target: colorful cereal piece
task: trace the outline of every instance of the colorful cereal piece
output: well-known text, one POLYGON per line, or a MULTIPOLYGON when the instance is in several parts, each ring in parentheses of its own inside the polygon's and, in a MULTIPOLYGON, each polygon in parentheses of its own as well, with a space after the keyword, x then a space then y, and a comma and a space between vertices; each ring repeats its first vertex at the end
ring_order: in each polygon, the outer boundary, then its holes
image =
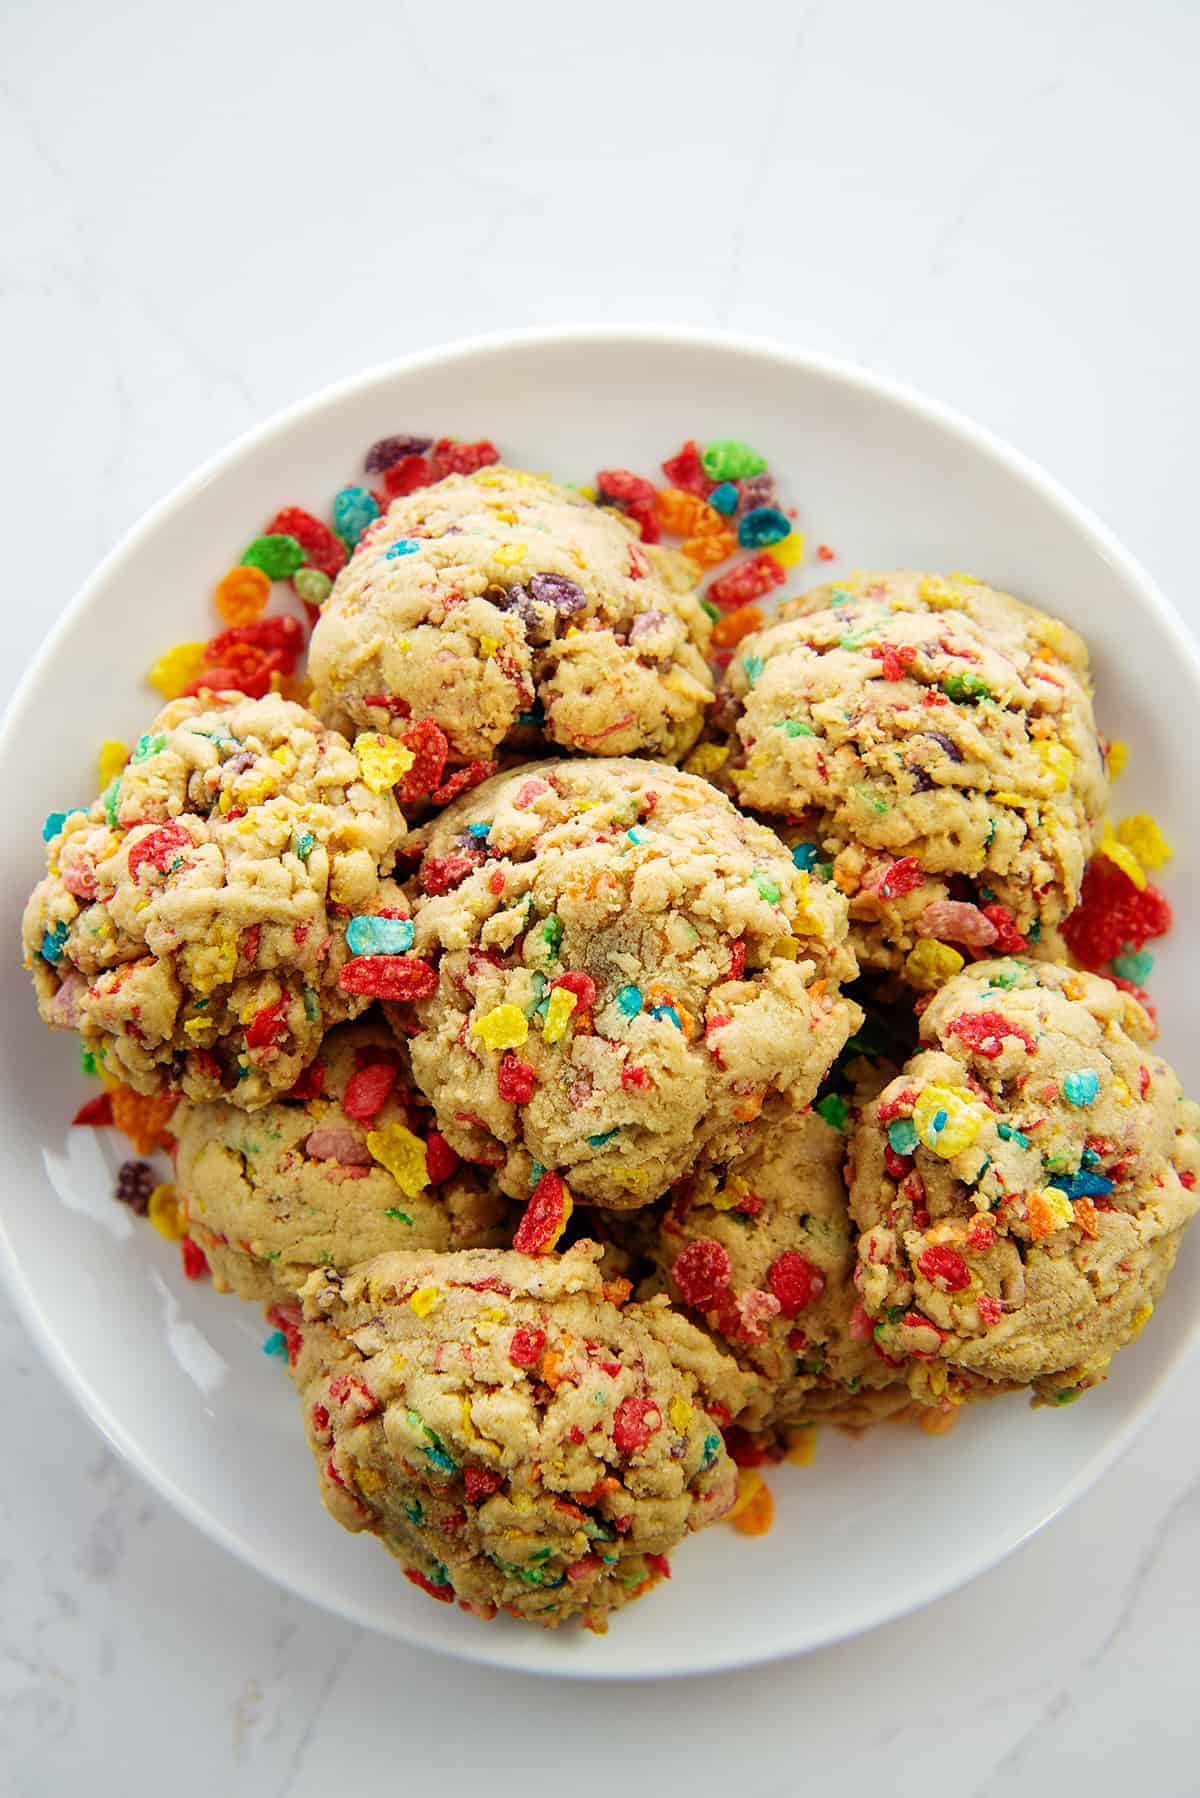
POLYGON ((430 996, 437 988, 437 973, 428 963, 415 956, 404 954, 356 955, 344 965, 338 976, 338 987, 343 993, 396 1001, 417 1000, 430 996))
POLYGON ((780 543, 791 534, 791 525, 785 514, 777 507, 766 505, 755 507, 743 515, 739 522, 737 535, 739 546, 749 549, 761 549, 780 543))
POLYGON ((374 1160, 386 1169, 406 1197, 415 1198, 430 1184, 425 1143, 403 1124, 392 1122, 380 1130, 367 1133, 366 1145, 374 1160))
POLYGON ((136 1154, 145 1155, 160 1149, 174 1149, 174 1140, 166 1128, 176 1103, 176 1096, 171 1094, 151 1096, 139 1094, 122 1085, 110 1089, 113 1125, 127 1137, 136 1154))
POLYGON ((700 1237, 693 1240, 674 1261, 669 1275, 688 1304, 702 1307, 715 1299, 729 1286, 732 1275, 732 1266, 728 1252, 716 1238, 700 1237))
POLYGON ((370 491, 360 486, 349 486, 337 492, 333 504, 334 529, 349 550, 353 551, 362 535, 380 514, 379 504, 370 491))
POLYGON ((765 472, 767 468, 766 458, 740 439, 715 440, 705 447, 700 458, 704 473, 714 482, 735 481, 765 472))
MULTIPOLYGON (((331 582, 347 561, 346 547, 337 535, 322 521, 302 508, 290 505, 280 510, 266 527, 266 534, 287 536, 298 543, 303 553, 303 566, 310 571, 323 573, 331 582)), ((298 568, 292 574, 293 583, 302 569, 298 568)))
MULTIPOLYGON (((332 582, 329 576, 319 569, 306 566, 298 570, 291 583, 297 596, 307 608, 319 609, 324 603, 332 587, 332 582)), ((315 623, 315 618, 311 618, 311 622, 315 623)))
POLYGON ((128 760, 129 752, 127 744, 119 740, 109 739, 102 742, 97 759, 97 769, 99 781, 102 788, 122 773, 128 760))
POLYGON ((341 1106, 347 1115, 360 1121, 370 1121, 375 1118, 391 1094, 396 1078, 396 1068, 390 1061, 378 1061, 358 1070, 348 1080, 341 1106))
POLYGON ((371 955, 397 955, 406 953, 413 947, 414 927, 411 920, 370 915, 352 917, 347 927, 345 939, 352 956, 371 955))
POLYGON ((967 1263, 959 1253, 946 1245, 931 1245, 917 1259, 917 1269, 924 1278, 939 1291, 948 1294, 967 1289, 971 1282, 971 1275, 967 1263))
POLYGON ((164 1183, 155 1186, 149 1195, 147 1213, 150 1223, 165 1240, 171 1241, 178 1240, 185 1232, 174 1184, 164 1183))
POLYGON ((258 618, 265 609, 270 597, 270 578, 262 569, 255 566, 239 566, 229 571, 219 582, 215 591, 215 604, 219 614, 229 625, 241 625, 258 618))
POLYGON ((353 746, 364 783, 371 792, 379 794, 387 791, 395 785, 412 769, 415 758, 412 751, 396 739, 379 732, 364 732, 357 736, 353 746))
POLYGON ((794 1318, 808 1305, 823 1294, 825 1286, 825 1275, 817 1266, 797 1250, 790 1249, 784 1251, 768 1269, 767 1282, 770 1291, 779 1302, 780 1310, 784 1317, 794 1318))
POLYGON ((205 665, 205 644, 198 642, 185 642, 176 645, 162 654, 152 665, 147 674, 147 680, 165 699, 170 700, 181 697, 205 665))
POLYGON ((534 1255, 546 1254, 553 1249, 566 1227, 573 1209, 573 1202, 565 1182, 555 1172, 547 1171, 542 1174, 526 1207, 514 1235, 513 1246, 518 1252, 534 1255))
POLYGON ((527 1039, 529 1032, 529 1024, 524 1012, 515 1004, 503 1003, 474 1020, 471 1025, 471 1031, 492 1050, 505 1050, 520 1047, 527 1039))
POLYGON ((709 601, 724 610, 735 609, 760 598, 784 582, 786 578, 783 568, 767 551, 762 552, 737 564, 708 585, 705 596, 709 601))
POLYGON ((703 466, 699 444, 694 440, 687 440, 677 454, 661 463, 662 471, 670 486, 676 489, 705 497, 715 484, 707 475, 703 466))
POLYGON ((934 990, 965 966, 964 957, 949 945, 932 938, 923 938, 906 957, 905 971, 908 981, 920 990, 934 990))
POLYGON ((201 1247, 190 1237, 185 1235, 180 1240, 181 1263, 184 1276, 190 1281, 197 1281, 210 1272, 208 1261, 201 1247))
POLYGON ((1003 1051, 1007 1039, 1018 1039, 1028 1054, 1034 1054, 1037 1045, 1034 1037, 1021 1024, 992 1009, 976 1012, 965 1012, 951 1020, 946 1027, 946 1033, 963 1042, 972 1052, 992 1060, 997 1059, 1003 1051))
POLYGON ((981 1109, 966 1098, 960 1090, 935 1082, 922 1089, 913 1109, 913 1123, 922 1145, 944 1159, 950 1159, 969 1148, 976 1138, 983 1120, 981 1109))
POLYGON ((271 581, 290 579, 305 562, 305 551, 295 536, 282 532, 272 532, 255 538, 244 550, 240 559, 241 566, 260 570, 271 581))
POLYGON ((118 1202, 128 1206, 136 1215, 143 1216, 147 1213, 150 1197, 156 1186, 156 1177, 149 1164, 141 1160, 122 1163, 118 1171, 114 1192, 114 1196, 118 1202))
POLYGON ((551 992, 543 1027, 543 1040, 550 1044, 557 1043, 564 1036, 572 1015, 579 1003, 577 995, 568 989, 556 986, 551 992))
POLYGON ((1115 834, 1118 842, 1130 851, 1143 868, 1156 870, 1172 858, 1173 851, 1153 816, 1146 812, 1125 817, 1118 825, 1115 834))

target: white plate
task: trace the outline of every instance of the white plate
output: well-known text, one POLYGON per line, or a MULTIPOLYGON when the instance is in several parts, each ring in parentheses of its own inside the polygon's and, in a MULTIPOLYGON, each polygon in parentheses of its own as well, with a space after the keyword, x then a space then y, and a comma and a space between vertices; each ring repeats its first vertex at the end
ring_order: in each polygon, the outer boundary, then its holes
POLYGON ((1192 1090, 1200 1089, 1200 1059, 1187 996, 1200 920, 1194 804, 1200 663, 1182 624, 1116 542, 1043 474, 966 422, 863 372, 778 347, 692 331, 581 329, 481 340, 413 358, 324 393, 243 440, 160 505, 103 564, 69 611, 21 687, 0 740, 0 770, 7 795, 0 1110, 9 1167, 0 1208, 0 1236, 13 1292, 55 1366, 110 1441, 193 1522, 263 1572, 327 1609, 394 1636, 496 1665, 577 1676, 663 1675, 741 1666, 825 1644, 908 1612, 991 1566, 1082 1493, 1122 1449, 1197 1334, 1200 1238, 1186 1245, 1160 1313, 1105 1386, 1070 1409, 1033 1412, 1017 1400, 981 1407, 944 1440, 889 1427, 857 1443, 826 1431, 813 1467, 775 1472, 776 1528, 755 1541, 718 1527, 682 1548, 671 1584, 617 1618, 607 1639, 474 1621, 413 1591, 374 1543, 345 1536, 323 1515, 286 1374, 259 1351, 265 1332, 254 1309, 182 1279, 177 1252, 112 1202, 113 1135, 64 1127, 90 1086, 80 1078, 73 1039, 41 1028, 15 950, 19 911, 38 870, 43 815, 92 797, 96 748, 105 736, 135 737, 154 709, 139 676, 160 649, 212 630, 211 586, 278 506, 295 501, 321 512, 375 438, 399 429, 495 438, 508 460, 579 481, 614 463, 653 473, 684 437, 744 436, 768 455, 812 550, 786 592, 856 565, 964 568, 1060 613, 1086 633, 1095 657, 1102 728, 1133 746, 1120 809, 1153 808, 1178 846, 1167 883, 1178 917, 1155 974, 1167 1050, 1192 1090), (812 559, 819 541, 837 548, 833 564, 812 559))

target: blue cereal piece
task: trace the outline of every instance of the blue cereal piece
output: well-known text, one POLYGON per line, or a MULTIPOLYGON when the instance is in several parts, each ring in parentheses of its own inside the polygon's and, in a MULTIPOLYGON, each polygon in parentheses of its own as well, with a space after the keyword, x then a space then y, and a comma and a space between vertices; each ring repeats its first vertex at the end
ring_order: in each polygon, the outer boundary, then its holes
POLYGON ((914 1153, 918 1143, 918 1136, 916 1128, 911 1118, 902 1117, 892 1120, 888 1127, 888 1135, 889 1143, 894 1152, 902 1156, 908 1156, 914 1153))
POLYGON ((262 1345, 262 1351, 265 1355, 287 1361, 288 1357, 287 1341, 283 1332, 276 1330, 265 1339, 262 1345))
POLYGON ((362 914, 351 919, 346 930, 346 942, 352 956, 367 955, 404 955, 411 949, 414 938, 414 927, 411 919, 396 919, 362 914))
POLYGON ((636 1017, 643 1008, 644 1001, 642 991, 635 984, 626 984, 618 990, 616 997, 617 1006, 624 1017, 631 1018, 636 1017))
POLYGON ((40 952, 43 959, 52 964, 56 964, 62 959, 69 931, 68 925, 60 920, 50 929, 45 932, 41 943, 40 952))
POLYGON ((785 514, 775 506, 757 506, 745 513, 738 526, 738 540, 742 547, 751 549, 762 548, 780 542, 791 534, 792 526, 785 514))
POLYGON ((1053 1175, 1046 1183, 1060 1190, 1072 1201, 1084 1197, 1108 1196, 1114 1189, 1114 1182, 1107 1176, 1081 1171, 1073 1175, 1053 1175))
POLYGON ((739 497, 737 485, 732 481, 727 480, 718 484, 709 494, 707 503, 723 516, 731 516, 736 509, 739 497))
POLYGON ((800 871, 811 871, 816 865, 820 858, 819 848, 816 844, 808 842, 802 842, 795 845, 792 850, 792 857, 794 865, 800 871))
POLYGON ((360 486, 350 486, 338 491, 333 503, 333 519, 335 531, 351 551, 356 547, 364 532, 380 514, 380 508, 374 497, 367 489, 360 486))
POLYGON ((1099 1088, 1099 1074, 1093 1069, 1082 1069, 1070 1072, 1062 1079, 1062 1088, 1063 1094, 1069 1104, 1079 1108, 1090 1106, 1098 1096, 1099 1088))
POLYGON ((42 828, 42 838, 44 842, 49 842, 62 832, 69 817, 75 814, 71 811, 57 811, 47 815, 42 828))
POLYGON ((418 540, 406 538, 400 538, 385 551, 385 559, 398 559, 418 552, 422 546, 418 540))

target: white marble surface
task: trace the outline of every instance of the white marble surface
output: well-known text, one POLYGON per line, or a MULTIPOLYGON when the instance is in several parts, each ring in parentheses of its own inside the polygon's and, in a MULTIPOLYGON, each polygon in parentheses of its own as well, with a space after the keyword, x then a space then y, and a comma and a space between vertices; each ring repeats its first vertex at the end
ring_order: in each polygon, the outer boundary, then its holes
MULTIPOLYGON (((618 317, 728 324, 793 339, 874 365, 968 411, 1041 460, 1100 512, 1198 623, 1192 571, 1200 368, 1194 351, 1197 8, 1191 0, 876 0, 772 0, 746 11, 727 5, 597 7, 375 4, 333 9, 314 0, 107 0, 9 0, 0 11, 0 444, 6 501, 3 694, 81 577, 148 504, 235 433, 329 379, 430 340, 516 323, 618 317)), ((10 1426, 0 1465, 0 1790, 26 1798, 59 1792, 313 1795, 433 1783, 442 1794, 527 1792, 548 1721, 556 1778, 584 1798, 613 1789, 770 1794, 954 1787, 968 1798, 1144 1789, 1164 1798, 1200 1790, 1194 1743, 1194 1591, 1200 1575, 1200 1449, 1196 1376, 1179 1378, 1135 1453, 1089 1498, 998 1571, 912 1620, 799 1663, 675 1687, 545 1687, 422 1658, 318 1615, 237 1566, 183 1523, 116 1462, 27 1344, 0 1298, 0 1382, 10 1426)))

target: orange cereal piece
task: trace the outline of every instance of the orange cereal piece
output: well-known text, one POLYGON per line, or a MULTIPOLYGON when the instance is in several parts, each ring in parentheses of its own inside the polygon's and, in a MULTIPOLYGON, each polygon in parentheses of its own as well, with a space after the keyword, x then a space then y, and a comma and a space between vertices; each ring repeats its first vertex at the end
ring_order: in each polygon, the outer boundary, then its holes
POLYGON ((736 533, 722 529, 716 533, 689 537, 681 546, 682 552, 703 568, 715 566, 732 555, 737 547, 736 533))
POLYGON ((146 1155, 158 1149, 170 1149, 175 1145, 166 1127, 177 1101, 177 1096, 173 1094, 151 1096, 141 1095, 122 1085, 111 1088, 112 1122, 125 1135, 138 1155, 146 1155))
POLYGON ((670 533, 686 537, 710 535, 724 528, 720 515, 699 496, 674 488, 658 490, 655 496, 655 513, 660 526, 670 533))
POLYGON ((240 626, 253 622, 261 616, 269 601, 271 590, 271 578, 260 568, 248 565, 239 565, 228 572, 217 585, 215 592, 216 609, 227 625, 240 626))
POLYGON ((712 634, 713 645, 720 647, 732 647, 761 626, 765 616, 761 608, 751 603, 723 616, 715 625, 712 634))
POLYGON ((746 1536, 762 1536, 768 1533, 774 1521, 774 1507, 771 1489, 759 1476, 759 1483, 744 1503, 737 1501, 729 1519, 734 1529, 746 1536))

